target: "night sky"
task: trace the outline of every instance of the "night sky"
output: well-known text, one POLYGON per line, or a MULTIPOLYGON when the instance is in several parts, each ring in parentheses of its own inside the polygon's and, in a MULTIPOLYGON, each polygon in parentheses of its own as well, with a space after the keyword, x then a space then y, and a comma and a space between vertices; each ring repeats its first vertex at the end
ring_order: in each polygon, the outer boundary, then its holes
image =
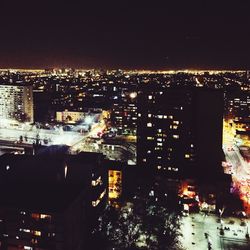
POLYGON ((143 1, 135 0, 86 2, 77 3, 70 0, 68 4, 52 1, 15 1, 6 5, 1 4, 0 13, 0 26, 1 30, 0 45, 0 67, 40 68, 59 67, 93 68, 156 69, 182 69, 186 68, 199 69, 245 69, 250 68, 250 8, 244 0, 240 1, 207 1, 203 0, 199 1, 143 1))

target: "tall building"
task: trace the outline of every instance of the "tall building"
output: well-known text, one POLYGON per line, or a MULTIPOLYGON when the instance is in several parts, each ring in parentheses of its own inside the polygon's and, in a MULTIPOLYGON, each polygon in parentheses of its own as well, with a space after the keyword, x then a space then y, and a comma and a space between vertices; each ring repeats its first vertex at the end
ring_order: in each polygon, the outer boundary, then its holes
POLYGON ((239 121, 250 120, 250 93, 246 92, 234 91, 228 91, 226 92, 225 105, 225 118, 234 119, 237 121, 239 121))
POLYGON ((33 93, 32 86, 30 85, 25 85, 21 83, 19 84, 15 83, 17 84, 1 84, 0 87, 0 118, 1 120, 8 119, 13 119, 19 121, 24 121, 33 123, 34 119, 33 118, 33 93))
POLYGON ((122 79, 117 80, 116 84, 111 84, 108 87, 108 93, 111 105, 111 119, 112 125, 118 130, 118 134, 129 135, 136 135, 137 121, 137 82, 132 79, 120 78, 122 79))
POLYGON ((138 145, 137 149, 138 161, 139 166, 153 168, 170 174, 185 173, 191 176, 199 172, 206 173, 206 170, 210 171, 214 169, 218 170, 220 166, 222 150, 222 135, 223 113, 223 95, 221 91, 196 88, 175 88, 161 89, 157 88, 152 84, 149 83, 143 86, 138 98, 138 120, 137 141, 138 145))

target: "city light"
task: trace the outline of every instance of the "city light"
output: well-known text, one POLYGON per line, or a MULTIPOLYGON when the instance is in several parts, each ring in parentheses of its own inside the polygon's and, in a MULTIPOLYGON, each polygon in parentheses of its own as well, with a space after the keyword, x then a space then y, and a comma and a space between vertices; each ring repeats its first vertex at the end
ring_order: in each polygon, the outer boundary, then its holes
POLYGON ((131 99, 135 99, 137 97, 137 93, 135 92, 131 92, 133 93, 129 93, 131 94, 129 95, 131 99))
POLYGON ((93 118, 91 116, 87 116, 84 120, 85 123, 89 125, 93 123, 93 118))
MULTIPOLYGON (((58 68, 39 71, 22 70, 0 71, 0 92, 2 96, 0 103, 0 163, 1 180, 3 193, 1 203, 9 203, 8 197, 13 198, 13 211, 17 211, 18 227, 5 227, 4 237, 17 243, 23 248, 32 249, 39 246, 40 242, 54 242, 56 237, 61 238, 60 232, 48 230, 45 238, 43 230, 35 225, 42 222, 45 227, 56 228, 54 215, 47 215, 48 211, 42 209, 53 207, 56 216, 66 212, 71 217, 81 218, 82 212, 94 236, 99 229, 99 222, 104 219, 108 210, 112 211, 112 216, 120 212, 127 211, 123 218, 126 226, 147 221, 143 226, 148 227, 152 218, 145 213, 142 221, 139 215, 134 215, 134 208, 141 213, 146 207, 151 216, 163 212, 163 217, 175 215, 175 221, 180 222, 183 235, 177 239, 189 248, 204 249, 212 244, 215 249, 219 249, 222 230, 226 238, 232 238, 234 230, 240 239, 245 238, 246 234, 236 230, 248 231, 245 226, 229 226, 235 229, 227 230, 230 215, 239 224, 236 216, 246 217, 250 215, 250 163, 249 109, 250 101, 249 88, 247 84, 249 73, 244 71, 198 70, 172 70, 168 71, 148 70, 100 70, 62 69, 58 68), (25 193, 24 200, 13 197, 12 193, 25 193), (14 210, 23 203, 28 206, 29 210, 14 210), (34 198, 37 209, 32 208, 34 198), (223 227, 221 217, 224 210, 223 227), (18 223, 23 220, 22 228, 18 223), (30 191, 33 187, 35 195, 30 191)), ((146 246, 146 236, 149 242, 152 227, 159 231, 158 225, 154 225, 131 246, 146 246)), ((158 236, 166 235, 173 229, 174 221, 158 236)), ((8 218, 1 218, 0 223, 4 222, 8 226, 8 218)), ((90 230, 82 223, 84 230, 90 230)), ((133 227, 132 233, 139 228, 133 227)))

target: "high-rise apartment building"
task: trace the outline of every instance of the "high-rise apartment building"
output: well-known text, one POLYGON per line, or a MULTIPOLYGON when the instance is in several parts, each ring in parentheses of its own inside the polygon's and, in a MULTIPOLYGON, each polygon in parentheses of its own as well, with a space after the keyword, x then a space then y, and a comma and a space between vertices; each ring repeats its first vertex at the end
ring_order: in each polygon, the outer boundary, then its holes
POLYGON ((32 86, 30 85, 19 84, 15 83, 17 84, 1 84, 0 87, 0 118, 1 120, 6 119, 12 119, 20 121, 24 121, 33 123, 33 93, 32 86))
POLYGON ((112 85, 108 87, 109 92, 109 96, 111 105, 111 119, 113 126, 115 126, 119 134, 130 135, 136 135, 137 119, 137 85, 133 81, 129 80, 120 80, 117 85, 112 85))
POLYGON ((138 165, 157 169, 166 173, 180 173, 184 172, 192 175, 200 171, 216 169, 220 166, 222 147, 223 99, 223 95, 220 91, 194 88, 174 88, 160 89, 149 83, 142 87, 142 91, 138 94, 138 119, 137 142, 138 165))

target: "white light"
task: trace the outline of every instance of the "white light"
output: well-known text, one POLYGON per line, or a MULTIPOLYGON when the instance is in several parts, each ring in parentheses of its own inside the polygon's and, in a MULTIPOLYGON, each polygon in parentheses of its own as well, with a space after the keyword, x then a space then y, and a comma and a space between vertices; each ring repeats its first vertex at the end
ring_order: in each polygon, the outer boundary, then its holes
POLYGON ((152 123, 147 123, 147 127, 152 127, 152 123))
POLYGON ((29 246, 24 246, 24 249, 27 250, 32 250, 33 248, 29 246))
POLYGON ((91 116, 87 116, 84 121, 85 121, 85 123, 89 125, 89 124, 93 123, 93 118, 91 116))
POLYGON ((66 180, 68 168, 66 164, 64 170, 65 178, 66 180))
POLYGON ((133 93, 129 93, 131 94, 129 95, 131 99, 133 99, 137 97, 137 93, 135 92, 131 92, 133 93))

